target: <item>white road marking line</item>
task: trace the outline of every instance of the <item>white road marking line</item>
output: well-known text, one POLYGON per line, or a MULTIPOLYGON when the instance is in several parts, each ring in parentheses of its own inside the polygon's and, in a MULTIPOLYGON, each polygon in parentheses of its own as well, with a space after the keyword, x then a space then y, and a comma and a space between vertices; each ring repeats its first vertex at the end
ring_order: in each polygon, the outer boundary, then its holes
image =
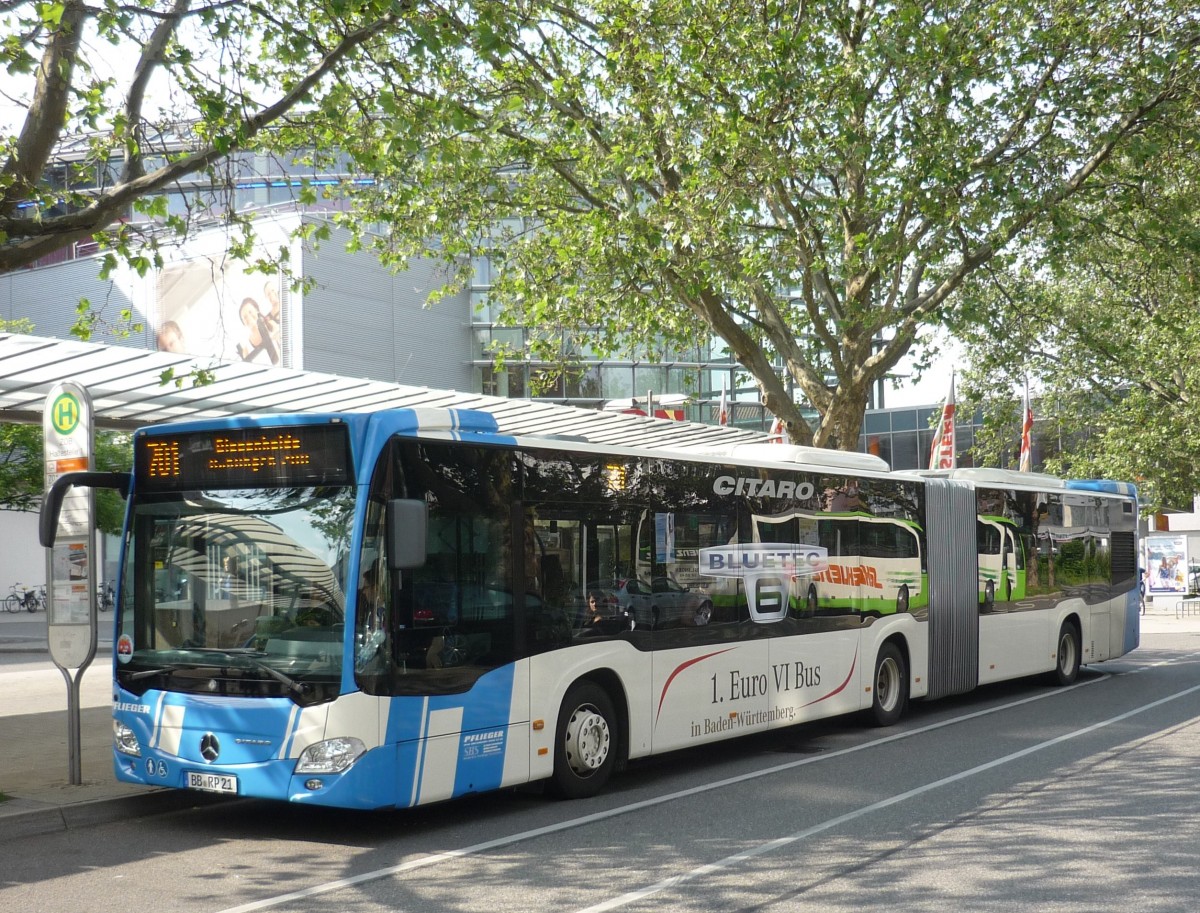
POLYGON ((704 865, 645 887, 579 910, 574 913, 601 913, 619 908, 704 876, 730 867, 744 861, 768 854, 799 841, 940 788, 1007 764, 1043 750, 1120 722, 1159 706, 1199 691, 1200 684, 1108 719, 1028 747, 974 767, 879 801, 786 836, 775 839, 753 848, 704 865))

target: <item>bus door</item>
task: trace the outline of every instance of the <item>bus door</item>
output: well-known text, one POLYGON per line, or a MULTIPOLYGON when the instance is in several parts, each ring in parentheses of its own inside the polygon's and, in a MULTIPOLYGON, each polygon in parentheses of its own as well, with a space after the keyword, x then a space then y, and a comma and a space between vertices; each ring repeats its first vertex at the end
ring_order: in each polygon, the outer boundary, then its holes
POLYGON ((641 528, 651 536, 651 548, 638 551, 652 560, 647 609, 638 619, 638 633, 648 624, 653 666, 653 745, 655 752, 767 729, 770 724, 769 625, 753 621, 749 601, 756 598, 780 610, 786 609, 786 576, 780 575, 768 580, 747 569, 742 559, 754 554, 750 527, 739 529, 736 511, 687 506, 676 510, 648 511, 641 528))

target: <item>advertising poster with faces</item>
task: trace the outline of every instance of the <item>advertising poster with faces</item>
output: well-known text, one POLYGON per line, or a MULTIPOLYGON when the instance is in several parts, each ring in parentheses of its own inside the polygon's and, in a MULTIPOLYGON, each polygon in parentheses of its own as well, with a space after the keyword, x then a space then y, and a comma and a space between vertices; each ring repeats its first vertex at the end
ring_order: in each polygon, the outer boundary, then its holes
POLYGON ((158 350, 231 361, 242 361, 271 366, 291 367, 285 343, 287 326, 286 287, 280 275, 245 271, 241 264, 222 257, 198 257, 166 265, 159 273, 154 328, 158 350))
POLYGON ((1146 543, 1148 578, 1148 589, 1151 594, 1181 594, 1188 592, 1187 555, 1187 542, 1185 536, 1149 536, 1146 543))

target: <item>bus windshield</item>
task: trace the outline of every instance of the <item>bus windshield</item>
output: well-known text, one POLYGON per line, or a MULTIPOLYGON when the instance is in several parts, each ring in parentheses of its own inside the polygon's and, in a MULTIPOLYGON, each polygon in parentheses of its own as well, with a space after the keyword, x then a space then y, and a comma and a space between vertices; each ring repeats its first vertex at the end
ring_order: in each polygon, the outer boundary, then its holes
POLYGON ((132 505, 128 527, 117 645, 118 681, 138 695, 148 689, 253 696, 287 696, 302 704, 335 698, 341 678, 346 583, 345 575, 354 505, 353 486, 200 491, 142 495, 132 505))

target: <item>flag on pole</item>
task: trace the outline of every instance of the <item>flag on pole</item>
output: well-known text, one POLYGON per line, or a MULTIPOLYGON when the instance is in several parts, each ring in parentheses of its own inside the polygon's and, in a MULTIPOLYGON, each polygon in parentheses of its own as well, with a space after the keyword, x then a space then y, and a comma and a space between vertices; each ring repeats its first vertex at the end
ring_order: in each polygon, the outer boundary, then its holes
POLYGON ((932 443, 929 462, 929 470, 956 468, 955 413, 955 395, 954 378, 952 373, 949 393, 944 405, 938 427, 932 443))
POLYGON ((717 425, 729 425, 729 414, 726 383, 723 381, 721 394, 717 418, 717 425))
POLYGON ((1022 418, 1022 425, 1019 464, 1019 471, 1026 472, 1032 472, 1032 438, 1033 416, 1029 394, 1028 380, 1026 377, 1022 418))
POLYGON ((769 442, 786 444, 790 443, 785 425, 779 417, 775 417, 769 433, 769 442))

